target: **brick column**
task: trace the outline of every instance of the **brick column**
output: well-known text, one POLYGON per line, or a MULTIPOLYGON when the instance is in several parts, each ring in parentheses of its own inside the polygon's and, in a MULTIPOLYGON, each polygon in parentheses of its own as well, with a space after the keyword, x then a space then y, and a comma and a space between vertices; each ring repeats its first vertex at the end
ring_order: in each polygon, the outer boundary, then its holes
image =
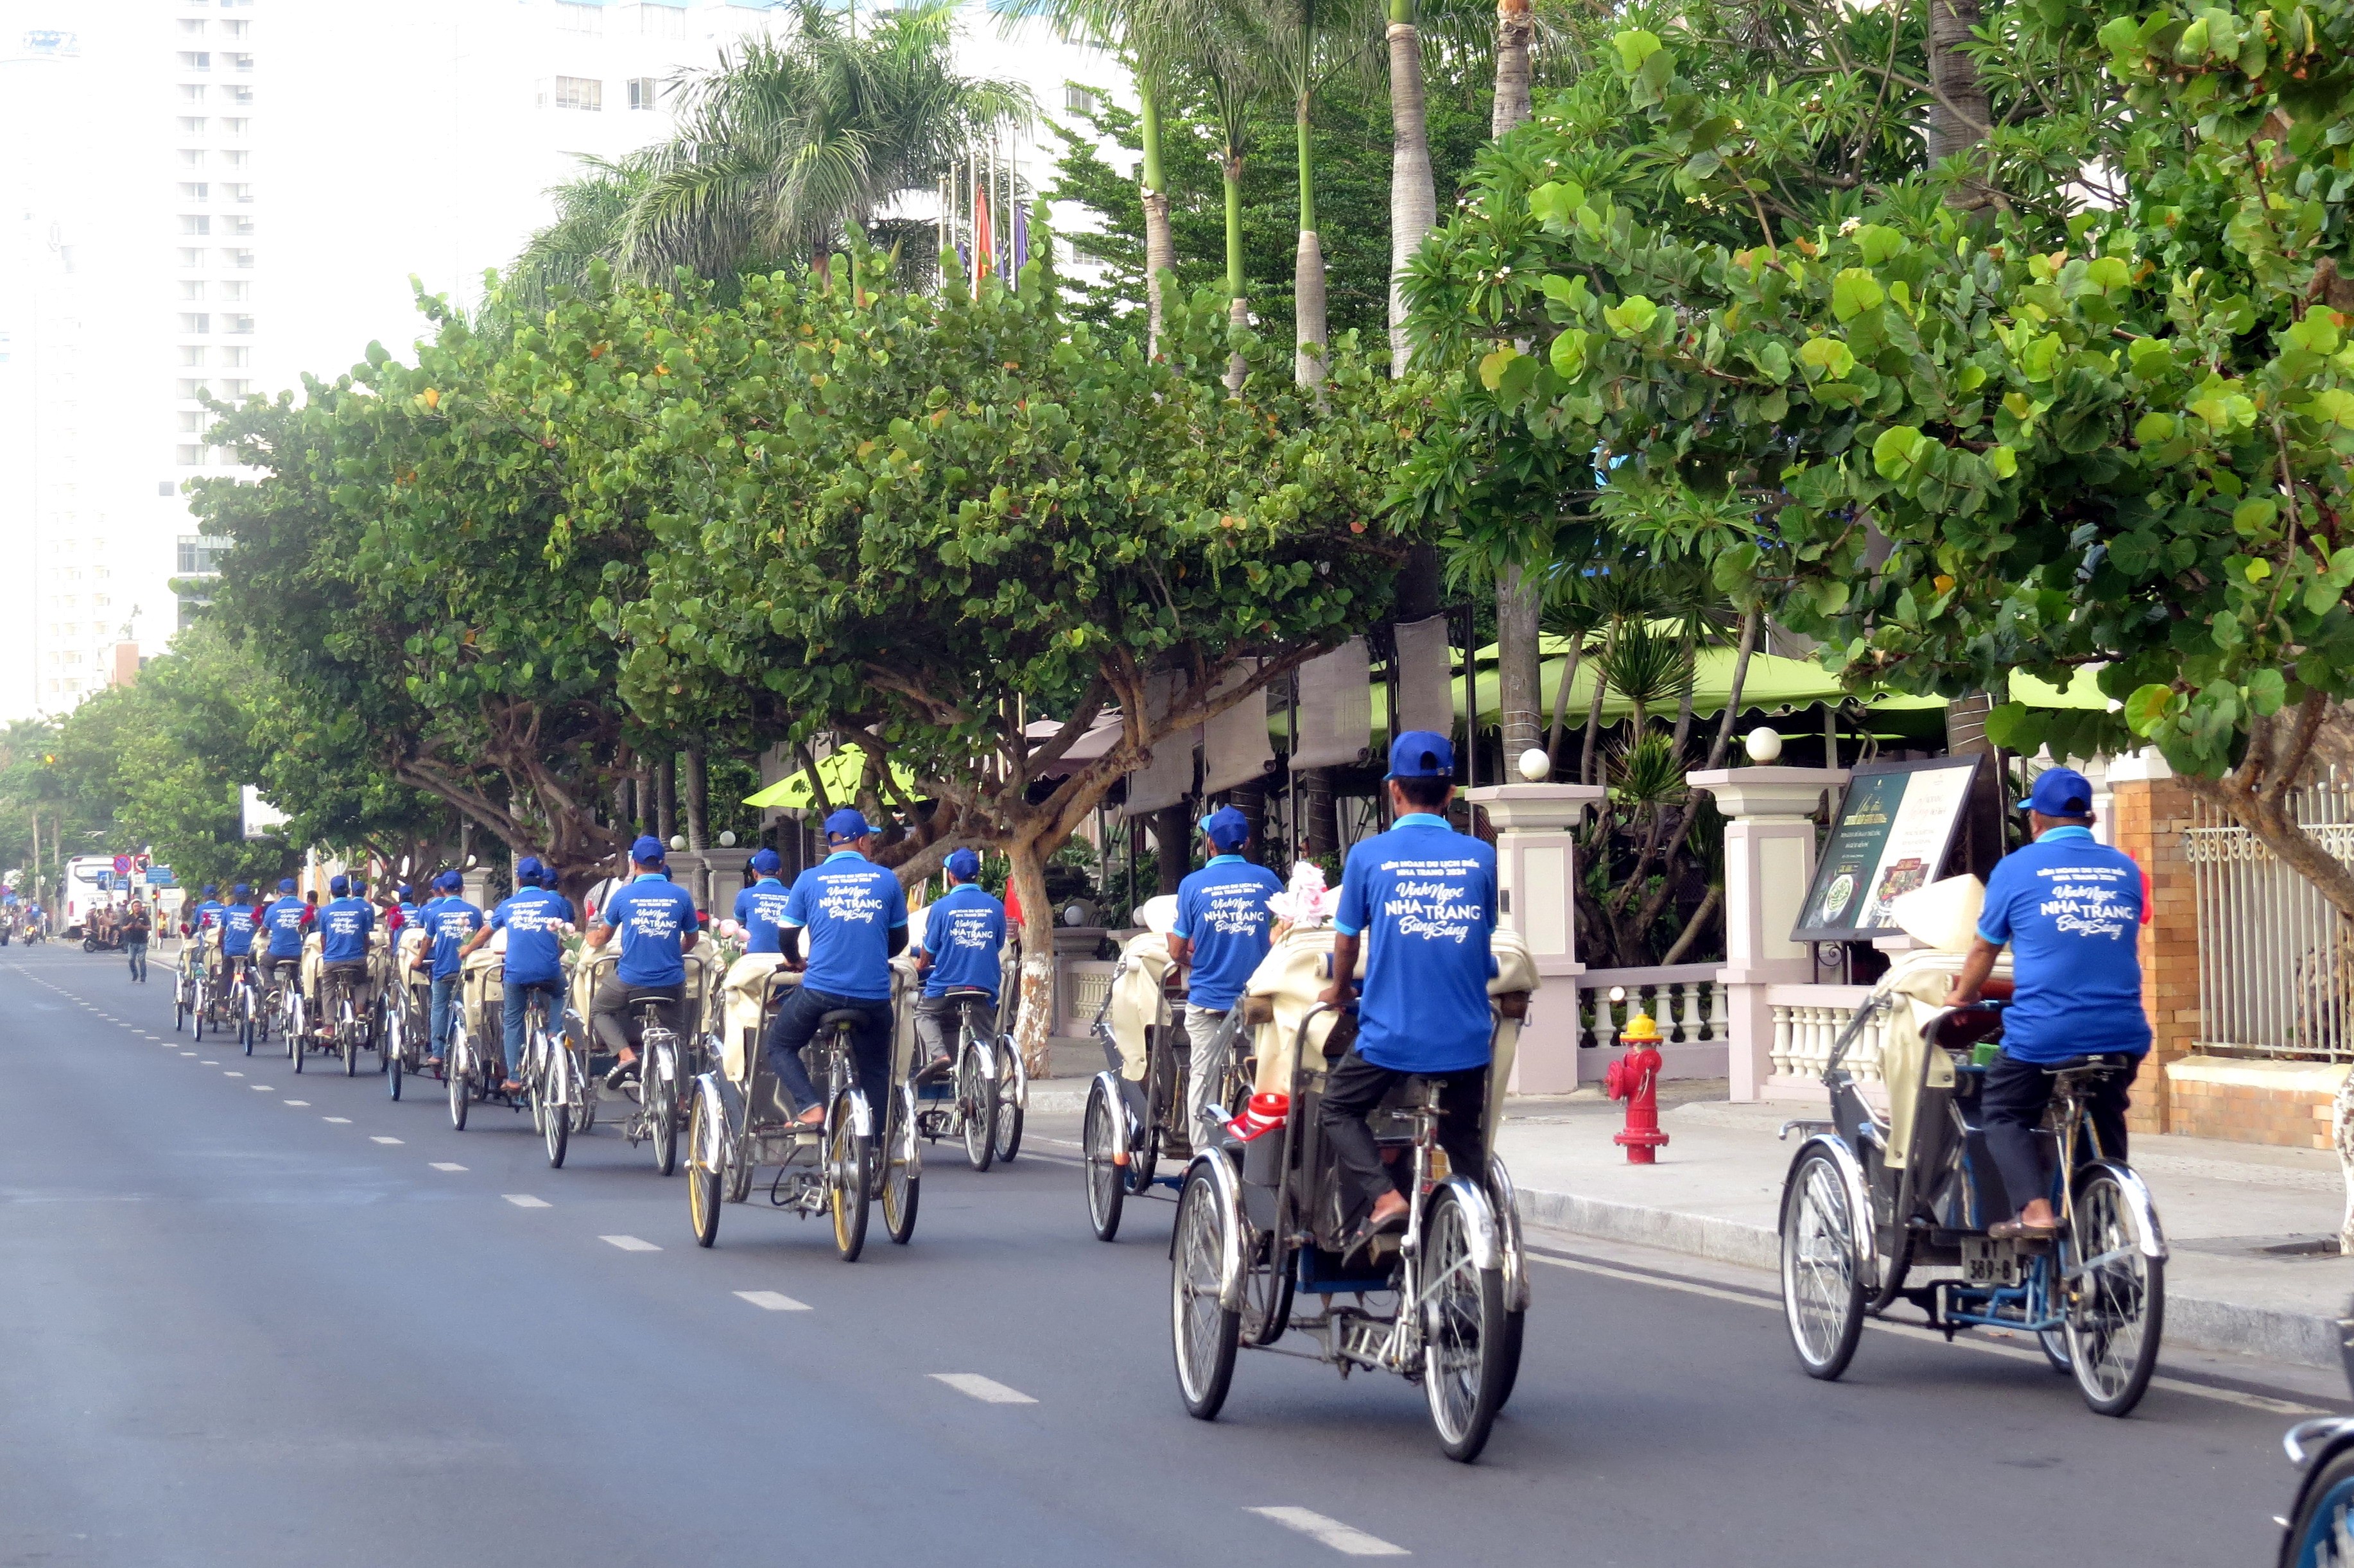
POLYGON ((2192 797, 2154 749, 2111 762, 2107 779, 2113 793, 2113 842, 2148 872, 2153 910, 2140 939, 2144 1006, 2154 1029, 2153 1049, 2134 1086, 2129 1128, 2136 1132, 2174 1131, 2176 1118, 2163 1071, 2165 1065, 2193 1053, 2200 1024, 2199 967, 2195 895, 2182 835, 2192 824, 2192 797))

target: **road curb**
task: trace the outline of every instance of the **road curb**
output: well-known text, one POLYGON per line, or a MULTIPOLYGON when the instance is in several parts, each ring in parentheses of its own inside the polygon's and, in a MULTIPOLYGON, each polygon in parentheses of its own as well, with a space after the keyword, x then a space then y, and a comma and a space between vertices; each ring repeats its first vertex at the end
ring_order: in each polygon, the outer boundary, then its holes
MULTIPOLYGON (((1580 1197, 1576 1194, 1522 1189, 1518 1196, 1522 1223, 1584 1235, 1644 1245, 1779 1273, 1778 1233, 1770 1228, 1700 1213, 1580 1197)), ((2186 1292, 2168 1283, 2164 1333, 2168 1343, 2338 1372, 2343 1367, 2339 1343, 2346 1330, 2338 1319, 2228 1301, 2186 1292)))

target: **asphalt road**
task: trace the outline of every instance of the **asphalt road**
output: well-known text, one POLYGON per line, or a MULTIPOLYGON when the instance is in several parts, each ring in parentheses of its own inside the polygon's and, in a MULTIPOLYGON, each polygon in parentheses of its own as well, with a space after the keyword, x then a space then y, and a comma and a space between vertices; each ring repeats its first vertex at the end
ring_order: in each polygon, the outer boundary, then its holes
POLYGON ((715 1250, 692 1245, 684 1187, 603 1125, 552 1171, 525 1116, 482 1109, 460 1135, 434 1088, 394 1105, 375 1075, 350 1081, 173 1036, 168 973, 134 988, 117 959, 58 946, 0 948, 0 1307, 15 1327, 0 1362, 0 1563, 166 1565, 754 1563, 1316 1564, 1381 1548, 1466 1563, 1820 1564, 1828 1561, 2250 1565, 2266 1562, 2292 1479, 2276 1445, 2289 1416, 2254 1393, 2167 1385, 2124 1423, 2095 1418, 2040 1361, 1876 1332, 1840 1385, 1803 1378, 1758 1275, 1694 1285, 1558 1241, 1561 1258, 1540 1269, 1520 1388, 1481 1463, 1459 1467, 1438 1455, 1417 1389, 1280 1356, 1246 1352, 1220 1422, 1187 1419, 1169 1364, 1164 1247, 1173 1204, 1134 1207, 1119 1244, 1088 1234, 1068 1127, 1038 1126, 1018 1162, 978 1176, 945 1144, 929 1160, 914 1243, 892 1247, 876 1220, 864 1261, 842 1266, 822 1224, 750 1205, 727 1209, 715 1250), (777 1293, 807 1309, 763 1308, 740 1293, 777 1293))

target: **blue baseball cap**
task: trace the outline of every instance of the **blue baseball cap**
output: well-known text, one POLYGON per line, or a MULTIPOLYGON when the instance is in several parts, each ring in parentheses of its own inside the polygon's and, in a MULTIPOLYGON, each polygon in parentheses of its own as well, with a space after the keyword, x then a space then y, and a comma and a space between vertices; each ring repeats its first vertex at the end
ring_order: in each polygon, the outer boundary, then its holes
POLYGON ((239 883, 233 887, 233 896, 242 898, 250 895, 251 890, 250 885, 239 883))
POLYGON ((1200 829, 1218 850, 1230 852, 1247 841, 1250 833, 1249 821, 1246 815, 1235 807, 1226 806, 1203 818, 1199 824, 1200 829))
POLYGON ((857 809, 845 807, 835 811, 825 819, 824 830, 830 842, 850 842, 871 834, 875 831, 857 809))
MULTIPOLYGON (((398 891, 399 898, 405 903, 414 901, 414 889, 412 885, 404 884, 400 885, 398 891)), ((290 882, 284 885, 288 889, 292 889, 292 884, 290 882)))
POLYGON ((631 861, 641 864, 658 865, 663 863, 665 852, 662 840, 651 835, 641 835, 632 844, 630 853, 631 861))
POLYGON ((337 874, 330 879, 329 889, 332 895, 339 898, 348 895, 350 889, 349 878, 342 874, 337 874))
POLYGON ((515 874, 518 885, 535 885, 545 869, 542 862, 535 856, 525 856, 516 863, 515 874))
POLYGON ((433 885, 441 891, 453 892, 462 889, 463 880, 461 873, 454 869, 442 871, 435 879, 433 885))
POLYGON ((290 877, 281 879, 278 885, 278 890, 283 894, 291 894, 295 891, 297 885, 295 880, 290 877))
POLYGON ((2088 779, 2077 770, 2062 766, 2046 769, 2037 777, 2028 797, 2018 806, 2050 817, 2073 817, 2090 814, 2094 791, 2088 779))
POLYGON ((1435 778, 1452 779, 1456 770, 1451 743, 1447 737, 1430 731, 1408 731, 1397 736, 1390 749, 1389 779, 1414 779, 1435 778))
POLYGON ((202 895, 208 898, 217 895, 218 890, 217 885, 207 883, 202 886, 202 895))
POLYGON ((980 857, 972 849, 967 847, 955 850, 946 859, 945 867, 949 874, 960 881, 970 882, 977 878, 981 868, 980 857))
POLYGON ((773 874, 781 869, 781 858, 774 849, 764 847, 754 853, 749 863, 752 870, 764 875, 773 874))

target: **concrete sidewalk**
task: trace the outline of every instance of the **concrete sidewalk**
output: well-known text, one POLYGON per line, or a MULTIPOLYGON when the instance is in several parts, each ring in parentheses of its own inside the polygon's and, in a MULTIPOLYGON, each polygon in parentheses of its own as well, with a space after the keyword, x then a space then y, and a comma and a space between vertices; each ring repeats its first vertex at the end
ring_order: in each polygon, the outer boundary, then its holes
MULTIPOLYGON (((2144 1136, 2133 1141, 2133 1163, 2150 1187, 2168 1241, 2166 1336, 2170 1342, 2334 1370, 2340 1367, 2338 1320, 2354 1293, 2354 1262, 2335 1253, 2346 1192, 2334 1153, 2179 1137, 2144 1136)), ((1828 1111, 1787 1101, 1757 1106, 1691 1099, 1664 1110, 1661 1124, 1672 1138, 1653 1167, 1631 1166, 1609 1138, 1623 1123, 1622 1106, 1580 1096, 1512 1100, 1499 1140, 1530 1223, 1769 1269, 1778 1269, 1777 1220, 1782 1181, 1797 1142, 1776 1136, 1783 1122, 1828 1111)))

